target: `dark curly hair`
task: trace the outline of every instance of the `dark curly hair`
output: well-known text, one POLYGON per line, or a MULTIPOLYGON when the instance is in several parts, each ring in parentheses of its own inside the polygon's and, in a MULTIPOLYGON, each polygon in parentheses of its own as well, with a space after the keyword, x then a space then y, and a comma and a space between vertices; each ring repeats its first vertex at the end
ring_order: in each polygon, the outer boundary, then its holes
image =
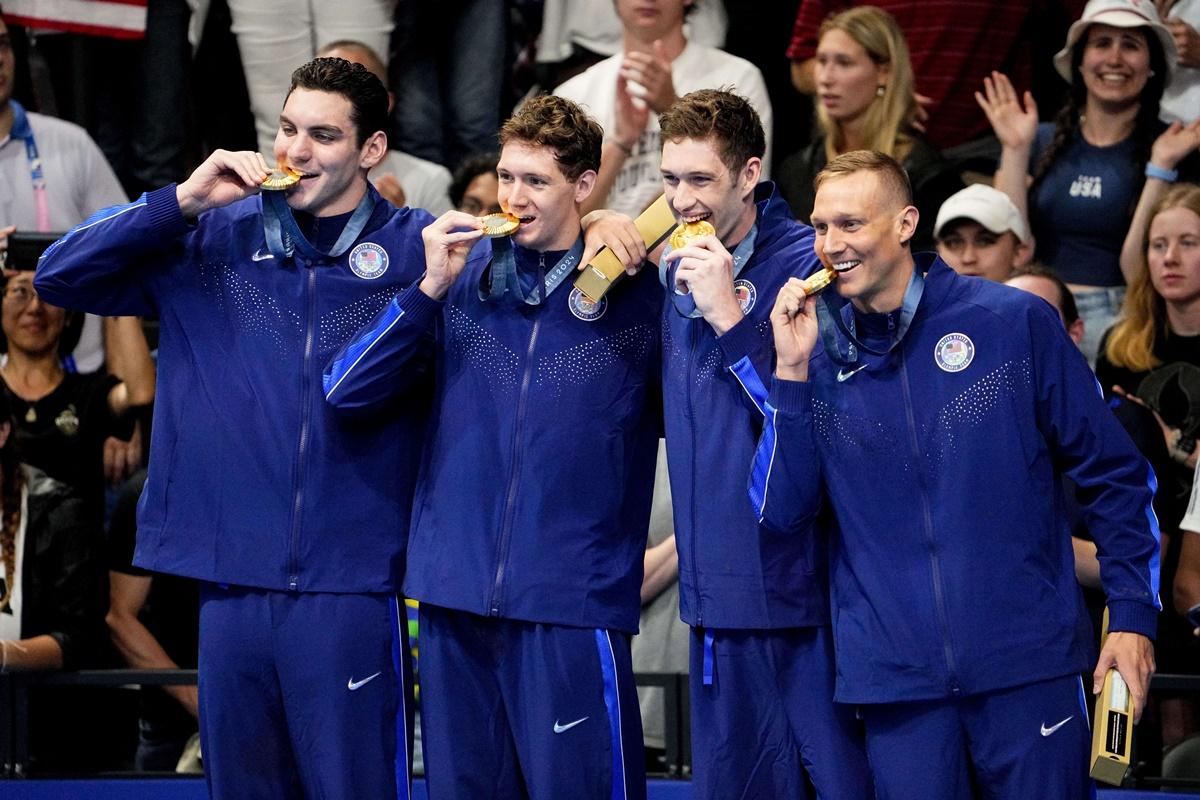
POLYGON ((716 138, 722 162, 733 172, 740 171, 751 157, 762 158, 766 150, 765 136, 759 115, 745 98, 725 88, 694 91, 681 98, 660 116, 661 142, 716 138))
POLYGON ((512 141, 522 142, 534 146, 550 148, 554 153, 555 159, 564 176, 572 183, 587 170, 598 171, 600 167, 603 132, 602 127, 576 103, 553 95, 542 95, 529 100, 503 124, 499 133, 499 141, 502 147, 512 141))
POLYGON ((362 146, 371 135, 378 131, 386 131, 389 101, 387 90, 379 79, 361 64, 355 64, 340 58, 323 57, 314 59, 296 69, 292 74, 288 96, 298 88, 341 94, 351 103, 351 121, 355 124, 358 146, 362 146))

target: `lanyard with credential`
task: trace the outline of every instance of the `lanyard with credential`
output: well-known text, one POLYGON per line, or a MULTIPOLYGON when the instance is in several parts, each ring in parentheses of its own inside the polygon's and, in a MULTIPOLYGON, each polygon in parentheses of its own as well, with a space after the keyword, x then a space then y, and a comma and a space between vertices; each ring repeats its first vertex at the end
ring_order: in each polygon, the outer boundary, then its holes
POLYGON ((584 248, 584 240, 580 236, 569 251, 548 271, 539 270, 538 281, 527 296, 521 288, 516 264, 514 247, 509 237, 493 239, 493 259, 480 281, 479 294, 481 300, 498 301, 508 293, 528 305, 539 305, 574 271, 582 256, 584 248))
MULTIPOLYGON (((690 292, 686 294, 679 293, 674 286, 678 263, 670 268, 666 256, 673 248, 668 244, 660 258, 659 267, 660 280, 667 291, 677 312, 681 315, 693 319, 701 317, 702 313, 696 307, 695 301, 690 292)), ((733 268, 733 278, 736 279, 754 252, 757 234, 757 223, 755 223, 747 234, 732 252, 733 268)))
POLYGON ((339 257, 346 252, 362 233, 374 210, 375 202, 374 194, 369 187, 330 252, 326 253, 320 251, 303 235, 286 200, 285 193, 278 191, 262 191, 264 230, 268 250, 280 261, 291 258, 296 250, 309 262, 318 262, 339 257))
POLYGON ((46 181, 42 163, 30 123, 26 111, 16 100, 9 100, 14 112, 12 137, 22 139, 25 145, 28 164, 30 171, 37 216, 36 228, 40 233, 51 230, 46 181))
POLYGON ((919 269, 915 269, 904 294, 900 312, 900 319, 889 347, 884 350, 877 350, 867 346, 857 339, 854 321, 852 313, 848 324, 844 319, 840 309, 833 305, 829 292, 822 293, 818 298, 817 306, 818 324, 825 350, 832 360, 851 374, 866 365, 859 360, 860 351, 879 356, 889 353, 899 345, 909 329, 923 293, 924 281, 919 269), (839 347, 835 328, 847 338, 848 344, 845 354, 839 347))

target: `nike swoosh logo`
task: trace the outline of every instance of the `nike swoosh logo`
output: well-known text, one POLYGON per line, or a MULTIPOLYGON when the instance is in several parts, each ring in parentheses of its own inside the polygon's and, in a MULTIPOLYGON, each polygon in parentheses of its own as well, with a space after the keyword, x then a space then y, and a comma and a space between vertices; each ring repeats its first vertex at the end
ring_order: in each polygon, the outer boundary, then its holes
POLYGON ((256 262, 269 259, 273 259, 274 255, 268 252, 264 252, 260 247, 251 257, 252 261, 256 262))
POLYGON ((348 682, 347 687, 350 691, 355 691, 381 675, 381 672, 377 672, 357 682, 351 677, 348 682))
POLYGON ((1042 723, 1040 730, 1041 736, 1046 737, 1051 735, 1072 719, 1073 719, 1073 715, 1072 715, 1048 728, 1042 723))
POLYGON ((554 722, 553 730, 555 734, 560 734, 576 726, 589 719, 589 717, 585 717, 561 726, 556 719, 555 724, 554 722))
POLYGON ((843 368, 838 372, 836 377, 838 382, 844 382, 861 370, 865 368, 866 364, 861 364, 848 371, 843 368))

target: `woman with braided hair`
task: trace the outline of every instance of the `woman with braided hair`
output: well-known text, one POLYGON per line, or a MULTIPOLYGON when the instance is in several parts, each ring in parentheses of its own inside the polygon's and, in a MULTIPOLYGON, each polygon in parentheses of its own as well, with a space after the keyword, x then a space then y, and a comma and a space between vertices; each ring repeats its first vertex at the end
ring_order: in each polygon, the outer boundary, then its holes
POLYGON ((1029 91, 1020 97, 1006 76, 995 72, 976 96, 1003 148, 994 186, 1005 192, 1029 220, 1036 242, 1036 258, 1051 267, 1071 289, 1086 327, 1081 349, 1094 363, 1101 335, 1116 318, 1126 286, 1141 268, 1141 241, 1126 240, 1131 227, 1141 233, 1149 206, 1182 171, 1192 177, 1196 165, 1184 158, 1200 144, 1200 123, 1165 125, 1158 120, 1160 99, 1176 56, 1174 42, 1150 0, 1091 0, 1069 31, 1064 48, 1054 57, 1055 68, 1070 85, 1069 98, 1054 122, 1039 125, 1037 108, 1029 91))
POLYGON ((100 534, 85 513, 82 500, 62 484, 20 461, 7 396, 0 392, 0 672, 71 668, 87 662, 98 650, 103 639, 107 589, 100 534))

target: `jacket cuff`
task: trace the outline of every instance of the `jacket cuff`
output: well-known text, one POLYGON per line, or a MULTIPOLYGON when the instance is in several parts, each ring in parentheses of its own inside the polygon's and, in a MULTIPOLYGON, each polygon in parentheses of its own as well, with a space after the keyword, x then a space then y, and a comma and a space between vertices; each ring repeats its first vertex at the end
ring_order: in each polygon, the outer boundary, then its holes
POLYGON ((1130 600, 1120 600, 1108 602, 1110 632, 1121 631, 1139 633, 1154 641, 1156 634, 1159 611, 1151 605, 1141 602, 1130 600))
POLYGON ((740 321, 718 338, 717 342, 722 351, 727 369, 737 363, 743 358, 760 350, 763 346, 763 341, 757 329, 756 323, 747 317, 743 317, 740 321))
POLYGON ((401 293, 396 300, 397 305, 402 312, 407 323, 422 328, 429 328, 436 317, 443 309, 445 302, 431 298, 419 289, 420 279, 401 293))
POLYGON ((176 236, 184 234, 188 227, 188 222, 181 212, 176 192, 177 184, 172 183, 159 189, 148 192, 144 195, 151 227, 165 236, 176 236))
POLYGON ((811 382, 805 382, 785 380, 773 376, 770 394, 770 404, 780 412, 796 414, 811 410, 812 394, 811 382))

